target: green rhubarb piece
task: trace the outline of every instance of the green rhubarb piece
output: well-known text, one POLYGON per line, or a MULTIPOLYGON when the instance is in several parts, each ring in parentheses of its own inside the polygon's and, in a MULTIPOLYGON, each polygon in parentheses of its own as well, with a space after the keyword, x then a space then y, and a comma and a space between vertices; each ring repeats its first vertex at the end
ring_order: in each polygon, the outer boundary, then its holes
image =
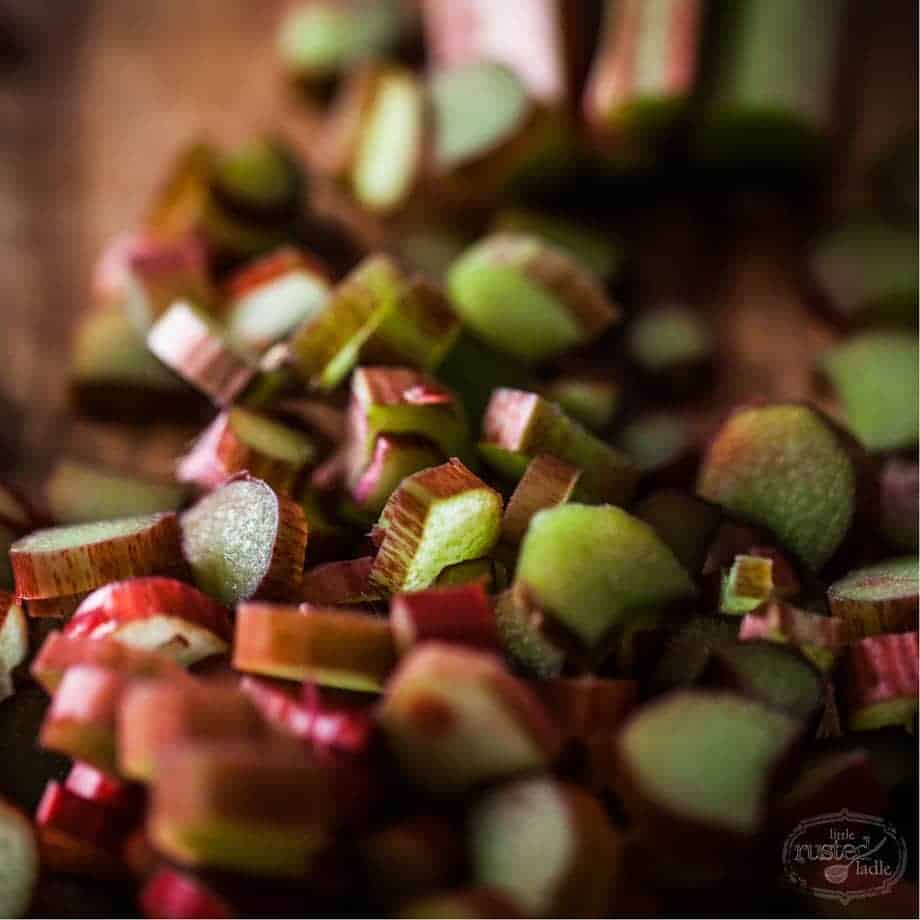
POLYGON ((437 166, 446 172, 492 154, 517 136, 523 129, 532 112, 532 102, 524 86, 513 72, 499 63, 482 59, 438 71, 432 76, 429 86, 435 121, 434 155, 437 166))
POLYGON ((351 399, 348 412, 349 435, 348 454, 348 476, 353 488, 367 469, 381 434, 415 436, 438 448, 443 458, 456 457, 469 460, 471 453, 468 430, 462 408, 451 392, 424 374, 407 368, 381 367, 358 367, 351 378, 351 399))
POLYGON ((759 556, 739 555, 735 558, 729 571, 723 575, 721 586, 719 613, 731 615, 745 615, 765 603, 773 593, 773 559, 759 556))
POLYGON ((641 312, 630 326, 627 335, 627 345, 630 356, 639 368, 651 375, 662 375, 676 368, 695 368, 711 359, 713 347, 712 335, 708 325, 700 314, 689 308, 674 304, 663 306, 641 312))
POLYGON ((227 604, 252 597, 258 592, 260 596, 271 597, 295 587, 302 573, 307 533, 302 512, 293 501, 279 496, 261 480, 242 477, 229 482, 207 495, 181 516, 183 552, 192 570, 195 582, 200 589, 227 604))
POLYGON ((707 616, 695 616, 683 623, 668 638, 652 675, 652 684, 658 691, 693 685, 702 673, 712 653, 721 647, 732 644, 738 637, 738 624, 737 619, 707 616))
POLYGON ((323 81, 347 70, 357 61, 377 55, 384 55, 398 43, 408 25, 408 12, 398 0, 376 0, 372 2, 331 2, 327 0, 308 0, 292 5, 281 20, 277 37, 277 49, 283 66, 295 79, 308 82, 323 81))
POLYGON ((363 518, 369 514, 371 521, 381 512, 390 496, 407 477, 417 472, 437 465, 443 461, 444 455, 432 445, 421 439, 387 435, 380 435, 376 440, 370 461, 362 474, 354 483, 350 494, 358 514, 363 518))
POLYGON ((743 409, 732 416, 717 433, 702 464, 698 481, 698 494, 755 524, 767 528, 813 571, 820 570, 840 546, 849 531, 855 512, 857 483, 854 462, 840 436, 818 412, 804 405, 779 404, 758 408, 743 409))
POLYGON ((0 914, 5 917, 27 916, 39 878, 40 864, 39 848, 30 819, 4 800, 0 798, 0 851, 4 855, 0 865, 0 914))
POLYGON ((515 479, 519 478, 531 458, 542 453, 552 455, 582 470, 574 496, 591 501, 608 501, 623 505, 630 500, 638 479, 638 471, 630 459, 586 430, 570 418, 556 405, 531 392, 501 388, 494 392, 483 421, 483 434, 479 449, 484 460, 505 476, 515 479))
POLYGON ((663 489, 649 494, 636 505, 634 514, 651 526, 670 549, 688 572, 696 574, 702 571, 710 543, 715 535, 722 515, 717 507, 696 496, 673 489, 663 489))
POLYGON ((457 230, 435 224, 424 224, 400 234, 398 239, 394 241, 400 256, 411 268, 438 282, 442 282, 451 263, 461 254, 468 244, 463 235, 457 230))
POLYGON ((681 824, 688 822, 717 834, 753 835, 762 828, 774 774, 799 734, 799 723, 766 704, 731 693, 681 691, 647 704, 626 724, 619 737, 619 757, 626 778, 624 796, 625 809, 636 819, 640 832, 651 830, 647 822, 661 829, 661 821, 668 817, 681 824))
POLYGON ((440 587, 458 586, 477 582, 483 584, 487 591, 493 592, 503 589, 507 584, 507 568, 501 563, 491 558, 480 558, 466 561, 449 566, 442 570, 435 582, 435 586, 440 587))
POLYGON ((616 275, 623 262, 623 255, 619 241, 605 229, 559 215, 520 209, 499 212, 492 229, 497 232, 523 233, 539 237, 566 251, 601 278, 608 280, 616 275))
POLYGON ((234 433, 248 446, 259 453, 284 462, 298 470, 315 457, 316 447, 307 436, 294 429, 276 422, 269 418, 236 406, 229 412, 229 422, 234 433))
POLYGON ((429 587, 445 567, 487 555, 497 541, 500 533, 502 505, 501 497, 473 474, 458 460, 452 459, 448 463, 421 471, 405 479, 389 499, 378 522, 383 538, 370 573, 370 582, 388 593, 417 590, 429 587))
POLYGON ((405 204, 420 176, 424 165, 426 120, 424 90, 420 80, 412 71, 396 68, 389 68, 381 72, 376 81, 370 104, 364 113, 350 178, 353 196, 366 209, 383 215, 390 214, 405 204))
POLYGON ((846 640, 846 626, 840 618, 833 616, 825 616, 778 603, 770 603, 764 612, 744 616, 738 636, 741 640, 760 639, 790 645, 796 648, 824 674, 830 673, 846 640))
POLYGON ((298 196, 301 179, 292 157, 276 143, 263 139, 254 139, 224 154, 218 159, 213 180, 219 195, 234 207, 243 211, 286 216, 292 209, 298 196))
POLYGON ((451 268, 448 275, 448 291, 461 318, 488 344, 527 363, 533 363, 594 338, 617 319, 617 310, 607 297, 598 278, 567 253, 532 236, 503 233, 489 236, 468 250, 451 268))
POLYGON ((856 336, 833 348, 821 357, 821 367, 829 378, 843 406, 847 425, 860 442, 870 451, 894 450, 916 446, 920 429, 917 415, 920 354, 916 335, 896 332, 867 332, 856 336))
POLYGON ((920 562, 916 556, 889 560, 859 569, 832 584, 828 590, 828 601, 833 615, 845 621, 851 639, 888 632, 916 631, 918 627, 918 595, 920 591, 920 562))
POLYGON ((643 472, 649 472, 663 468, 676 461, 687 452, 691 437, 688 421, 676 414, 662 411, 650 413, 639 417, 628 424, 619 434, 617 442, 621 449, 630 457, 643 472))
POLYGON ((612 380, 571 377, 563 377, 555 379, 546 389, 547 398, 558 404, 570 416, 593 431, 600 432, 609 427, 619 407, 621 399, 621 387, 612 380))
POLYGON ((550 679, 561 675, 566 659, 565 650, 546 633, 547 619, 541 610, 535 607, 527 596, 527 591, 519 588, 505 591, 496 598, 495 607, 496 624, 504 652, 515 666, 524 673, 540 679, 550 679))
POLYGON ((514 583, 525 585, 537 605, 590 647, 595 647, 614 630, 626 630, 635 626, 656 621, 670 605, 693 598, 695 586, 673 554, 649 526, 616 506, 593 506, 571 503, 538 512, 533 518, 522 543, 514 583))
POLYGON ((176 483, 148 479, 127 475, 98 466, 74 460, 62 460, 56 466, 45 486, 45 495, 48 509, 56 522, 70 524, 148 514, 160 511, 179 510, 187 495, 185 487, 176 483))
POLYGON ((396 309, 401 281, 399 270, 389 258, 378 255, 367 258, 335 287, 324 309, 296 329, 290 340, 291 360, 296 371, 307 383, 321 390, 332 390, 342 382, 357 362, 362 347, 390 313, 396 309))
POLYGON ((557 730, 540 702, 527 686, 510 675, 495 656, 441 643, 424 643, 405 657, 390 682, 377 714, 388 743, 403 771, 425 790, 439 797, 459 797, 476 785, 546 768, 559 748, 557 730))
POLYGON ((799 166, 813 163, 832 116, 833 88, 844 9, 840 0, 823 0, 805 5, 794 0, 749 0, 727 4, 717 46, 714 86, 700 134, 700 149, 707 160, 729 164, 799 166))
POLYGON ((810 719, 819 712, 825 701, 825 680, 822 674, 807 658, 792 647, 764 640, 750 640, 723 646, 714 651, 700 678, 701 684, 721 689, 731 689, 747 694, 795 718, 810 719))
POLYGON ((438 377, 460 397, 471 423, 478 424, 486 410, 494 390, 501 387, 513 387, 524 390, 536 390, 538 386, 536 378, 522 365, 505 355, 500 354, 474 337, 466 331, 462 331, 437 370, 438 377))
POLYGON ((920 274, 918 270, 918 238, 916 230, 890 226, 874 221, 860 220, 835 229, 819 242, 812 259, 812 268, 817 280, 831 300, 833 306, 846 320, 855 325, 897 325, 915 328, 917 324, 917 309, 920 274))
POLYGON ((517 781, 491 791, 475 805, 470 816, 471 863, 474 882, 504 892, 530 917, 550 917, 554 916, 593 917, 603 916, 609 904, 611 887, 617 874, 619 858, 618 838, 598 801, 580 788, 548 778, 536 777, 517 781))
POLYGON ((261 350, 283 337, 300 324, 315 316, 325 305, 330 295, 330 285, 327 279, 305 267, 295 267, 264 284, 259 285, 235 298, 227 308, 227 331, 231 340, 238 343, 245 349, 261 350))

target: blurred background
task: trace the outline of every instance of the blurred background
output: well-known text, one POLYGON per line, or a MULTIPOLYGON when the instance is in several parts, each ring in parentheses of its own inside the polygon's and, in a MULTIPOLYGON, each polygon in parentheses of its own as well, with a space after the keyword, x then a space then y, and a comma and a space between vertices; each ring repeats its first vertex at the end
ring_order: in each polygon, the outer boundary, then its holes
MULTIPOLYGON (((139 223, 178 150, 202 136, 226 149, 266 133, 279 137, 306 163, 319 145, 323 109, 361 56, 349 53, 317 67, 307 65, 295 31, 279 40, 280 24, 289 4, 266 0, 0 0, 0 307, 3 319, 3 372, 0 378, 0 471, 27 484, 39 480, 63 451, 153 472, 165 472, 192 429, 160 425, 127 410, 120 421, 144 423, 128 428, 71 410, 68 386, 71 344, 79 318, 89 310, 92 267, 107 240, 139 223)), ((500 51, 533 88, 540 82, 541 45, 530 19, 543 6, 558 11, 563 44, 579 28, 577 61, 559 98, 537 103, 566 110, 563 123, 580 142, 553 165, 550 188, 495 186, 485 196, 441 210, 463 234, 488 225, 495 209, 523 201, 609 230, 622 247, 625 268, 614 282, 626 305, 674 297, 693 302, 712 322, 720 358, 718 375, 699 411, 707 413, 744 396, 816 397, 813 357, 839 336, 841 325, 812 297, 811 281, 802 282, 813 240, 847 215, 882 208, 876 166, 891 149, 908 149, 906 175, 916 183, 917 2, 775 3, 789 12, 771 18, 775 46, 786 59, 763 64, 769 80, 809 83, 808 60, 818 69, 825 53, 832 54, 833 92, 827 109, 812 113, 823 144, 818 168, 738 169, 730 158, 700 167, 691 154, 695 119, 712 96, 721 39, 736 3, 710 3, 695 76, 688 87, 690 131, 629 162, 617 163, 616 142, 583 143, 583 79, 598 52, 602 10, 592 3, 492 2, 500 51), (840 31, 832 53, 821 46, 828 9, 840 31)), ((332 214, 355 251, 417 231, 430 216, 413 211, 370 218, 312 163, 307 208, 332 214)), ((418 4, 409 3, 403 32, 368 47, 420 68, 440 39, 422 40, 418 4)), ((485 6, 456 2, 447 33, 464 33, 464 9, 485 6)))

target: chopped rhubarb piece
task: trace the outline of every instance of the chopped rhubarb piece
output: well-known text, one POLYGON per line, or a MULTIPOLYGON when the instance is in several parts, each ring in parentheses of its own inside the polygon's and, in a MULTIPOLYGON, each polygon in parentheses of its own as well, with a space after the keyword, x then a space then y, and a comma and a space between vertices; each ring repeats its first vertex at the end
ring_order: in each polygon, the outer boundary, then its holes
POLYGON ((663 489, 649 494, 636 505, 635 514, 651 526, 689 573, 697 576, 702 570, 710 544, 720 523, 721 513, 717 507, 696 496, 674 489, 663 489))
POLYGON ((490 792, 474 807, 470 820, 473 882, 503 891, 531 917, 548 917, 563 913, 585 917, 602 916, 607 908, 612 887, 619 871, 620 841, 598 801, 581 789, 546 778, 537 777, 517 781, 490 792))
POLYGON ((52 474, 45 484, 45 495, 49 511, 56 522, 63 524, 79 523, 166 511, 178 510, 184 502, 187 489, 173 482, 142 478, 74 460, 62 460, 56 465, 52 474))
POLYGON ((85 598, 64 629, 65 636, 97 638, 107 637, 138 649, 160 652, 183 666, 189 666, 209 656, 227 651, 232 631, 227 610, 211 598, 188 585, 173 579, 150 577, 115 582, 98 589, 85 598))
POLYGON ((291 357, 295 370, 309 385, 322 390, 332 390, 347 376, 357 362, 362 347, 388 316, 396 309, 402 278, 397 266, 386 256, 377 255, 364 260, 335 287, 324 309, 296 329, 290 339, 291 357))
POLYGON ((566 738, 586 739, 598 733, 615 733, 637 704, 639 697, 639 687, 636 681, 629 679, 614 679, 587 676, 575 678, 556 677, 534 684, 536 690, 555 717, 566 738))
POLYGON ((73 765, 67 775, 64 785, 66 789, 81 798, 98 804, 116 812, 132 815, 136 812, 138 804, 137 789, 113 776, 102 771, 87 763, 77 761, 73 765))
POLYGON ((724 645, 714 651, 700 678, 701 685, 721 689, 730 689, 746 694, 798 719, 813 720, 820 714, 825 702, 825 679, 813 664, 794 647, 763 640, 751 640, 724 645))
POLYGON ((712 84, 714 90, 707 102, 707 115, 700 134, 701 155, 714 165, 785 167, 812 166, 833 115, 833 87, 845 9, 837 0, 816 4, 782 4, 769 0, 757 0, 729 7, 719 29, 712 84), (790 33, 802 37, 792 48, 788 40, 790 33))
POLYGON ((301 597, 306 604, 322 607, 335 606, 352 606, 358 604, 371 603, 381 599, 382 595, 370 585, 369 576, 373 562, 372 555, 355 559, 335 561, 318 566, 305 572, 303 579, 301 597))
POLYGON ((19 540, 11 547, 10 555, 19 596, 27 598, 52 598, 93 589, 110 581, 137 575, 184 573, 177 515, 170 512, 38 530, 19 540))
POLYGON ((618 310, 608 298, 599 280, 567 253, 531 236, 502 233, 489 236, 462 255, 449 270, 448 286, 455 307, 463 320, 489 344, 528 363, 533 363, 594 338, 618 319, 618 310))
POLYGON ((359 843, 359 857, 372 897, 380 903, 397 902, 409 897, 448 886, 462 877, 464 854, 463 842, 452 823, 445 817, 434 815, 411 816, 369 834, 359 843))
POLYGON ((379 691, 394 665, 396 656, 390 625, 386 620, 359 612, 305 607, 301 609, 279 605, 249 603, 240 605, 237 614, 233 665, 240 671, 296 680, 308 680, 327 686, 372 692, 379 691))
POLYGON ((116 772, 115 737, 117 707, 129 682, 124 675, 111 669, 88 665, 78 665, 67 669, 56 689, 41 730, 40 741, 42 746, 88 762, 107 772, 116 772))
POLYGON ((386 216, 404 207, 415 189, 424 178, 430 129, 424 86, 418 76, 408 69, 387 67, 381 69, 373 82, 369 98, 360 113, 359 133, 349 173, 350 189, 357 202, 370 212, 386 216))
POLYGON ((71 595, 66 595, 52 598, 30 599, 25 601, 28 613, 30 617, 39 619, 43 618, 65 620, 70 618, 80 605, 92 592, 86 591, 71 595))
POLYGON ((769 603, 763 612, 748 614, 742 620, 738 635, 739 640, 760 639, 789 644, 797 648, 824 673, 829 673, 846 642, 847 628, 843 620, 835 616, 824 616, 779 603, 769 603))
POLYGON ((502 520, 502 540, 511 546, 517 546, 523 538, 532 518, 538 511, 564 503, 570 498, 582 473, 579 469, 549 454, 539 454, 531 460, 508 502, 502 520))
POLYGON ((819 242, 812 260, 812 268, 817 281, 831 301, 831 305, 841 317, 854 326, 892 324, 911 327, 916 325, 916 308, 918 293, 917 235, 915 230, 875 223, 859 222, 837 228, 819 242))
POLYGON ((191 235, 160 240, 142 232, 117 237, 105 249, 94 272, 92 293, 101 303, 116 304, 124 311, 139 332, 143 333, 176 300, 191 300, 206 306, 214 302, 215 296, 208 275, 207 256, 201 240, 191 235))
POLYGON ((738 411, 721 427, 709 447, 698 478, 698 494, 755 524, 767 528, 812 571, 820 570, 841 546, 857 515, 859 472, 851 447, 823 416, 806 405, 778 404, 738 411))
POLYGON ((318 399, 291 398, 280 400, 272 408, 280 414, 295 420, 308 429, 311 433, 315 433, 333 445, 341 444, 345 437, 346 431, 345 411, 318 399))
POLYGON ((609 427, 618 410, 621 398, 621 387, 612 380, 570 376, 556 378, 547 388, 546 393, 549 399, 557 404, 570 416, 594 432, 601 432, 609 427))
POLYGON ((881 526, 884 535, 894 548, 904 551, 917 550, 920 545, 920 468, 916 462, 909 462, 892 457, 882 467, 880 484, 881 498, 881 526))
POLYGON ((213 146, 207 143, 196 141, 186 145, 175 157, 165 178, 158 188, 144 222, 145 226, 155 237, 168 239, 187 235, 199 229, 201 215, 209 193, 208 185, 214 168, 217 152, 213 146))
POLYGON ((448 69, 476 60, 493 60, 504 64, 519 76, 530 93, 546 105, 556 106, 574 102, 575 83, 589 36, 588 9, 564 0, 532 0, 513 9, 487 0, 425 0, 423 7, 428 54, 432 67, 437 70, 448 69))
POLYGON ((435 121, 434 154, 436 169, 445 173, 477 164, 488 158, 500 156, 502 151, 515 142, 526 128, 534 113, 534 104, 526 89, 514 73, 497 62, 481 59, 433 73, 429 85, 435 121))
POLYGON ((541 703, 523 683, 513 678, 493 655, 437 643, 427 643, 406 656, 389 684, 378 714, 389 744, 403 770, 424 789, 438 796, 459 796, 480 782, 493 781, 527 771, 541 769, 551 761, 559 746, 556 729, 541 703))
POLYGON ((640 415, 623 428, 617 438, 617 445, 637 466, 648 477, 654 476, 657 481, 675 481, 682 484, 689 479, 697 459, 693 434, 688 420, 676 413, 667 411, 656 411, 640 415))
POLYGON ((29 639, 27 623, 22 608, 8 592, 0 590, 0 702, 14 694, 13 671, 25 661, 29 650, 29 639))
POLYGON ((165 752, 185 740, 230 740, 261 739, 267 736, 267 729, 257 709, 246 695, 234 687, 186 682, 179 686, 161 681, 137 683, 121 699, 118 714, 118 764, 122 774, 132 779, 147 782, 156 781, 161 760, 165 752))
POLYGON ((51 631, 31 664, 30 671, 37 682, 50 694, 55 691, 68 669, 78 666, 87 666, 113 670, 131 677, 163 677, 173 681, 180 681, 185 673, 165 654, 133 648, 107 637, 90 638, 66 636, 57 631, 51 631))
POLYGON ((383 531, 383 538, 370 573, 370 582, 388 593, 429 587, 446 566, 487 555, 499 537, 502 497, 473 474, 457 459, 451 459, 448 463, 421 471, 405 479, 389 499, 377 524, 383 531))
POLYGON ((204 393, 218 405, 230 404, 249 383, 256 371, 250 358, 234 348, 215 320, 185 301, 178 301, 169 308, 151 329, 147 337, 147 345, 154 355, 184 379, 204 393))
POLYGON ((129 320, 120 306, 93 309, 79 318, 71 354, 70 383, 72 398, 79 410, 95 416, 120 419, 128 418, 196 415, 201 407, 193 391, 149 351, 143 336, 129 320))
POLYGON ((652 840, 667 832, 670 840, 691 832, 699 835, 689 839, 707 842, 716 854, 723 848, 745 850, 743 844, 762 829, 766 814, 766 805, 776 773, 797 740, 800 730, 798 722, 762 703, 730 693, 680 691, 642 706, 623 728, 619 740, 620 773, 617 784, 628 814, 635 820, 639 834, 652 840))
POLYGON ((746 555, 737 555, 728 572, 723 575, 719 608, 719 613, 733 615, 745 615, 755 610, 770 599, 773 594, 772 559, 760 556, 746 555))
POLYGON ((828 600, 832 614, 844 621, 850 638, 859 638, 880 633, 914 631, 918 630, 918 593, 920 589, 920 564, 916 557, 904 557, 887 561, 857 570, 831 585, 828 591, 828 600))
POLYGON ((902 725, 912 731, 918 707, 918 632, 869 636, 848 646, 846 661, 846 680, 847 725, 850 731, 874 730, 891 725, 902 725))
POLYGON ((580 639, 589 648, 637 624, 654 622, 670 605, 691 600, 695 592, 694 584, 671 552, 648 525, 615 506, 591 506, 571 503, 539 512, 532 520, 522 544, 514 582, 525 585, 537 605, 580 639))
POLYGON ((390 601, 390 619, 395 643, 400 654, 405 654, 418 643, 433 640, 473 647, 489 651, 498 651, 500 647, 492 601, 480 583, 473 583, 456 587, 436 587, 421 591, 395 594, 390 601))
POLYGON ((239 871, 250 875, 301 876, 309 869, 310 863, 325 841, 329 800, 323 776, 298 747, 290 746, 280 738, 269 742, 184 742, 164 754, 152 792, 147 828, 156 850, 173 860, 187 866, 202 866, 239 871))
POLYGON ((232 907, 216 894, 198 877, 169 868, 161 868, 146 883, 139 896, 139 903, 145 917, 161 920, 230 920, 238 915, 232 907))
POLYGON ((289 247, 285 247, 248 265, 227 282, 231 299, 226 312, 227 335, 245 350, 261 352, 286 335, 298 325, 312 317, 325 305, 331 290, 330 272, 316 260, 289 247))
POLYGON ((344 3, 325 0, 309 0, 290 5, 280 23, 277 38, 278 53, 285 71, 300 84, 313 85, 346 73, 358 62, 369 58, 386 57, 402 39, 411 22, 410 10, 397 0, 370 3, 365 0, 350 0, 344 3))
POLYGON ((231 475, 244 471, 266 482, 278 492, 289 492, 298 474, 315 456, 315 446, 306 435, 255 412, 237 406, 218 416, 199 438, 188 453, 178 461, 176 475, 180 481, 194 483, 204 489, 215 488, 231 475))
POLYGON ((0 915, 7 917, 18 917, 25 916, 33 895, 39 872, 39 857, 34 834, 29 820, 16 809, 0 798, 0 850, 3 854, 3 859, 0 863, 0 915))
POLYGON ((466 888, 440 893, 431 894, 408 901, 401 906, 398 916, 401 920, 475 920, 477 918, 515 918, 522 916, 518 907, 510 898, 503 893, 490 888, 466 888))
POLYGON ((36 810, 35 821, 38 828, 49 828, 62 835, 85 841, 99 848, 115 851, 129 828, 135 815, 120 813, 99 802, 82 796, 56 781, 52 781, 47 784, 41 800, 36 810))
POLYGON ((501 388, 494 391, 483 420, 480 450, 485 460, 501 472, 516 473, 513 478, 520 478, 529 460, 539 454, 549 454, 581 470, 575 494, 588 500, 627 503, 631 497, 638 479, 638 470, 629 458, 590 433, 563 413, 560 408, 532 392, 501 388))
POLYGON ((820 362, 842 404, 847 425, 859 441, 872 452, 916 447, 920 428, 915 411, 918 401, 918 377, 920 373, 920 348, 914 333, 884 332, 864 332, 834 347, 822 356, 820 362))
POLYGON ((640 0, 607 3, 603 33, 586 86, 583 103, 584 114, 591 128, 618 163, 647 166, 656 153, 660 153, 682 118, 688 114, 698 75, 703 36, 705 5, 701 0, 656 0, 652 4, 640 0))
POLYGON ((525 587, 519 584, 496 597, 495 608, 496 624, 503 650, 515 667, 524 673, 543 679, 557 677, 562 671, 566 661, 566 650, 551 632, 551 622, 541 609, 536 606, 525 587))
POLYGON ((202 499, 181 517, 182 547, 199 588, 224 603, 255 597, 282 600, 296 597, 301 581, 308 534, 302 509, 293 499, 275 492, 264 482, 244 475, 228 482, 202 499))
POLYGON ((447 567, 441 571, 434 583, 435 587, 450 587, 478 583, 491 593, 501 590, 507 585, 507 569, 503 564, 492 559, 486 558, 480 558, 466 561, 447 567))
POLYGON ((444 461, 444 454, 425 439, 414 436, 381 434, 377 438, 368 465, 354 482, 351 491, 351 504, 348 508, 349 514, 357 520, 376 519, 391 495, 408 476, 439 464, 444 461))

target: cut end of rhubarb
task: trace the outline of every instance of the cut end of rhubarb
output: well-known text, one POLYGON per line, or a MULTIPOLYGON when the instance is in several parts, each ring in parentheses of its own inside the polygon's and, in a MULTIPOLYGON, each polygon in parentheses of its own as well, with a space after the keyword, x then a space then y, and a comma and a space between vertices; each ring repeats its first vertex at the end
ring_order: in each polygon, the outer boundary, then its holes
POLYGON ((916 557, 905 557, 884 562, 855 571, 831 585, 828 591, 828 600, 832 613, 844 621, 849 635, 854 639, 880 633, 916 631, 918 627, 918 595, 920 591, 920 564, 916 557))

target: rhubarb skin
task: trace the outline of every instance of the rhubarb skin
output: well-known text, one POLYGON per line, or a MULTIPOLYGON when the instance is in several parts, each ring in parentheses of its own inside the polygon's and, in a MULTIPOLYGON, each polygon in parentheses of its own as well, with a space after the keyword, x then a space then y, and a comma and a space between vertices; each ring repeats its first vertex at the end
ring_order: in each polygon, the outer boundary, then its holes
POLYGON ((738 635, 739 640, 762 639, 789 644, 796 647, 824 673, 830 672, 847 639, 847 629, 843 620, 834 616, 826 617, 779 603, 769 603, 763 611, 746 615, 742 620, 738 635))
POLYGON ((445 567, 487 555, 499 538, 502 501, 500 495, 475 476, 458 459, 451 459, 448 463, 416 473, 404 480, 388 501, 377 525, 383 532, 383 539, 371 570, 370 582, 388 594, 425 588, 431 585, 445 567))
POLYGON ((527 587, 536 605, 578 637, 589 648, 595 648, 612 633, 657 620, 672 604, 690 601, 696 592, 693 583, 671 552, 648 525, 615 506, 593 506, 571 503, 539 512, 532 520, 520 550, 514 581, 527 587))
POLYGON ((382 594, 370 585, 369 578, 374 556, 367 556, 354 559, 334 561, 317 566, 305 572, 302 584, 302 600, 307 604, 320 607, 349 606, 374 602, 382 598, 382 594))
POLYGON ((328 610, 253 603, 238 606, 233 664, 240 671, 295 680, 310 680, 323 685, 369 692, 378 692, 394 666, 396 654, 388 621, 358 611, 328 610))
POLYGON ((404 772, 425 790, 442 799, 460 796, 480 782, 492 781, 548 766, 559 749, 560 739, 551 718, 526 685, 512 677, 495 656, 440 643, 425 643, 406 656, 388 685, 378 716, 391 749, 404 772))
POLYGON ((186 866, 204 866, 272 877, 302 877, 327 838, 329 796, 324 777, 300 749, 279 738, 270 743, 236 742, 186 742, 165 753, 156 783, 152 787, 147 829, 155 848, 170 859, 186 866))
POLYGON ((231 920, 238 915, 225 901, 206 886, 198 877, 169 868, 161 868, 147 881, 139 896, 139 903, 145 917, 160 920, 231 920))
POLYGON ((133 576, 161 574, 168 575, 185 573, 179 541, 178 519, 175 513, 169 512, 113 521, 74 525, 36 531, 11 546, 10 554, 18 595, 28 599, 67 596, 94 589, 107 582, 133 576))
POLYGON ((54 830, 62 834, 82 840, 114 853, 127 834, 137 813, 121 813, 97 801, 83 797, 56 781, 49 781, 36 811, 35 820, 37 826, 54 830))
POLYGON ((575 499, 626 505, 631 500, 639 478, 639 470, 627 456, 594 436, 568 417, 558 407, 532 392, 505 388, 493 390, 483 421, 480 448, 487 462, 494 466, 493 453, 484 451, 486 447, 505 452, 504 459, 512 460, 511 468, 519 470, 515 478, 520 478, 529 459, 539 454, 549 454, 581 470, 575 493, 575 499))
POLYGON ((916 719, 918 703, 918 632, 870 636, 853 643, 848 647, 845 665, 845 693, 847 709, 847 726, 852 731, 870 730, 900 724, 912 731, 916 719))
POLYGON ((548 454, 539 454, 531 461, 517 485, 506 506, 502 522, 502 540, 514 547, 521 542, 533 516, 537 511, 563 503, 571 497, 581 474, 579 469, 548 454))
POLYGON ((390 620, 397 649, 403 655, 418 643, 430 640, 447 642, 495 652, 501 650, 492 601, 480 583, 472 583, 455 587, 430 588, 423 591, 396 594, 390 600, 390 620))

